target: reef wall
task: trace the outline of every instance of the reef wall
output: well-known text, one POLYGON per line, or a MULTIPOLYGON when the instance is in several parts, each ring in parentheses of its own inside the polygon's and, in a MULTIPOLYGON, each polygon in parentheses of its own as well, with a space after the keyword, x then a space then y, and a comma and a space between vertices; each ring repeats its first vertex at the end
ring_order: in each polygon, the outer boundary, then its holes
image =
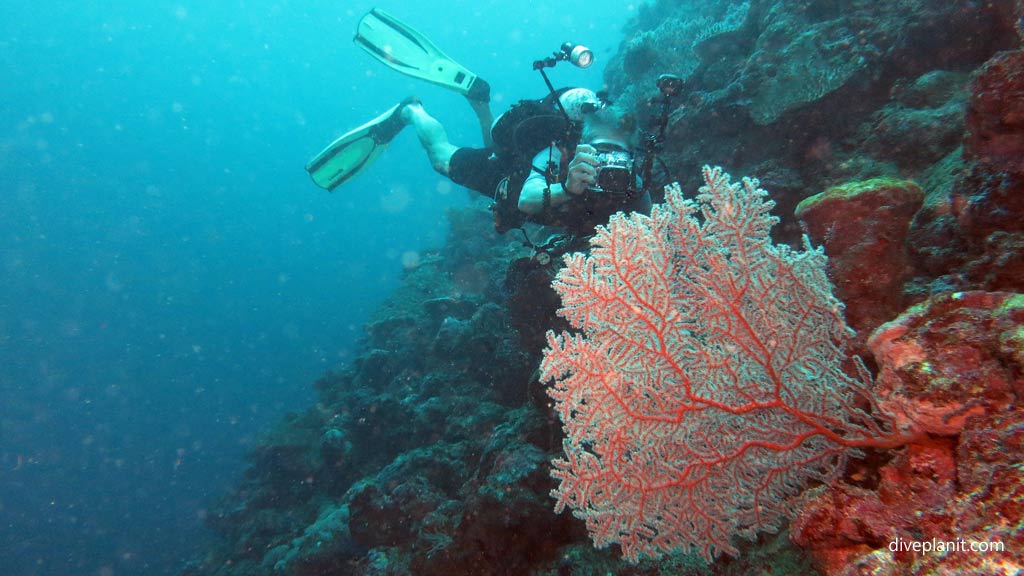
MULTIPOLYGON (((851 574, 864 567, 884 567, 891 574, 929 573, 948 562, 884 553, 887 534, 934 534, 1022 520, 1020 479, 1012 467, 1023 458, 1018 408, 1024 389, 1021 296, 1024 291, 1024 54, 1021 50, 1021 5, 1013 1, 734 0, 688 1, 642 3, 605 77, 613 100, 643 118, 654 112, 655 78, 665 72, 684 77, 684 90, 671 113, 663 154, 669 178, 694 191, 704 164, 720 164, 734 174, 757 177, 776 202, 778 240, 795 243, 804 231, 830 255, 830 273, 878 386, 905 411, 928 423, 929 442, 900 452, 870 454, 850 467, 841 483, 809 492, 795 510, 794 534, 765 535, 743 546, 739 557, 709 564, 686 554, 631 565, 614 549, 594 550, 580 521, 552 512, 550 460, 561 448, 561 429, 536 378, 539 332, 557 321, 533 298, 550 273, 538 268, 516 236, 494 234, 489 213, 481 206, 451 214, 452 232, 445 246, 422 259, 368 325, 361 354, 351 365, 316 382, 320 401, 306 412, 288 417, 255 448, 244 481, 210 513, 209 524, 220 540, 185 575, 620 574, 851 574), (944 496, 917 501, 910 484, 944 496), (981 516, 966 526, 966 512, 981 516)), ((1022 542, 1006 543, 1014 552, 1000 560, 1020 566, 1022 542)), ((963 573, 985 573, 983 567, 963 563, 963 573)), ((1020 539, 1014 531, 995 531, 993 537, 1020 539)))

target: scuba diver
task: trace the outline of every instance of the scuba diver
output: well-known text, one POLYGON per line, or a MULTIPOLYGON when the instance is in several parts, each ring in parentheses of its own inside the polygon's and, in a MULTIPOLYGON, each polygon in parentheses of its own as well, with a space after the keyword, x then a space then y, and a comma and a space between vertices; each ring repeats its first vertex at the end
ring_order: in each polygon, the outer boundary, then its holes
POLYGON ((456 183, 492 198, 495 226, 500 233, 519 228, 534 255, 511 262, 506 278, 510 317, 526 349, 538 353, 544 345, 544 331, 562 321, 554 315, 561 302, 550 286, 559 263, 557 256, 573 250, 586 250, 596 225, 604 224, 615 211, 648 211, 651 204, 650 190, 654 163, 664 137, 673 100, 683 87, 680 77, 665 74, 657 80, 662 99, 650 101, 661 116, 653 118, 656 132, 638 131, 631 116, 622 114, 603 96, 585 88, 555 88, 544 70, 564 61, 586 69, 594 60, 591 50, 567 42, 549 57, 533 62, 547 86, 549 94, 540 100, 521 100, 494 121, 489 104, 491 87, 481 78, 449 58, 419 32, 377 8, 360 19, 354 42, 375 58, 399 72, 451 89, 465 97, 477 116, 485 146, 477 148, 452 145, 442 124, 428 113, 417 98, 408 98, 369 122, 339 137, 305 166, 316 185, 332 191, 365 170, 406 126, 412 125, 435 170, 456 183), (538 243, 532 242, 523 227, 526 220, 564 230, 538 243))
POLYGON ((382 10, 373 9, 360 20, 354 42, 375 58, 399 72, 448 88, 464 96, 476 114, 484 144, 482 148, 460 147, 450 143, 444 126, 426 111, 419 99, 409 97, 369 122, 339 137, 305 166, 317 186, 333 191, 366 169, 404 128, 411 124, 434 169, 454 182, 494 199, 495 226, 501 232, 521 227, 526 220, 556 226, 575 234, 587 233, 618 210, 648 210, 651 200, 632 166, 633 125, 629 118, 619 114, 594 92, 585 88, 555 89, 543 69, 564 61, 586 68, 594 61, 591 50, 567 43, 550 57, 535 62, 550 91, 544 99, 519 101, 495 121, 489 105, 490 89, 488 83, 448 57, 423 35, 382 10))

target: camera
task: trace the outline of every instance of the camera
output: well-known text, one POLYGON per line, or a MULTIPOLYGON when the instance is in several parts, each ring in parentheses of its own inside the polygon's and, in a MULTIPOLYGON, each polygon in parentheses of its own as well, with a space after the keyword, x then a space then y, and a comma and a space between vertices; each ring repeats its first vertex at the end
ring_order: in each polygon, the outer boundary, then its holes
POLYGON ((632 154, 625 151, 618 150, 612 151, 597 152, 596 156, 598 163, 596 167, 596 185, 589 189, 597 193, 629 194, 634 192, 636 181, 633 169, 634 160, 632 154))

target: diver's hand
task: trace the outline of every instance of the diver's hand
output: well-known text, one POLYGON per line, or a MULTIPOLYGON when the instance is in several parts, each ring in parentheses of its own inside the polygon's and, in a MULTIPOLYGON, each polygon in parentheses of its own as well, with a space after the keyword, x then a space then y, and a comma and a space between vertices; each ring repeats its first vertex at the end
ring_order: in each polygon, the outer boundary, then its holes
POLYGON ((568 173, 565 188, 570 194, 581 195, 596 183, 598 161, 596 156, 597 151, 593 146, 582 144, 576 148, 574 157, 568 164, 568 173))

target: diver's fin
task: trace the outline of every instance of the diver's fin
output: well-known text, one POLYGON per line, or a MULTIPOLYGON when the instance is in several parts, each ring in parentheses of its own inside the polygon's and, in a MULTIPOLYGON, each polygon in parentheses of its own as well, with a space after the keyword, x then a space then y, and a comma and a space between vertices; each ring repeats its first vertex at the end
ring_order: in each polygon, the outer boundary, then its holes
POLYGON ((361 172, 380 156, 388 144, 405 126, 401 118, 401 110, 408 104, 419 101, 414 98, 409 98, 391 108, 378 117, 338 138, 312 159, 305 167, 316 185, 331 191, 361 172))
POLYGON ((380 61, 397 71, 453 90, 473 100, 484 102, 489 102, 489 87, 486 82, 447 56, 422 34, 380 9, 374 8, 360 20, 354 42, 380 61))

